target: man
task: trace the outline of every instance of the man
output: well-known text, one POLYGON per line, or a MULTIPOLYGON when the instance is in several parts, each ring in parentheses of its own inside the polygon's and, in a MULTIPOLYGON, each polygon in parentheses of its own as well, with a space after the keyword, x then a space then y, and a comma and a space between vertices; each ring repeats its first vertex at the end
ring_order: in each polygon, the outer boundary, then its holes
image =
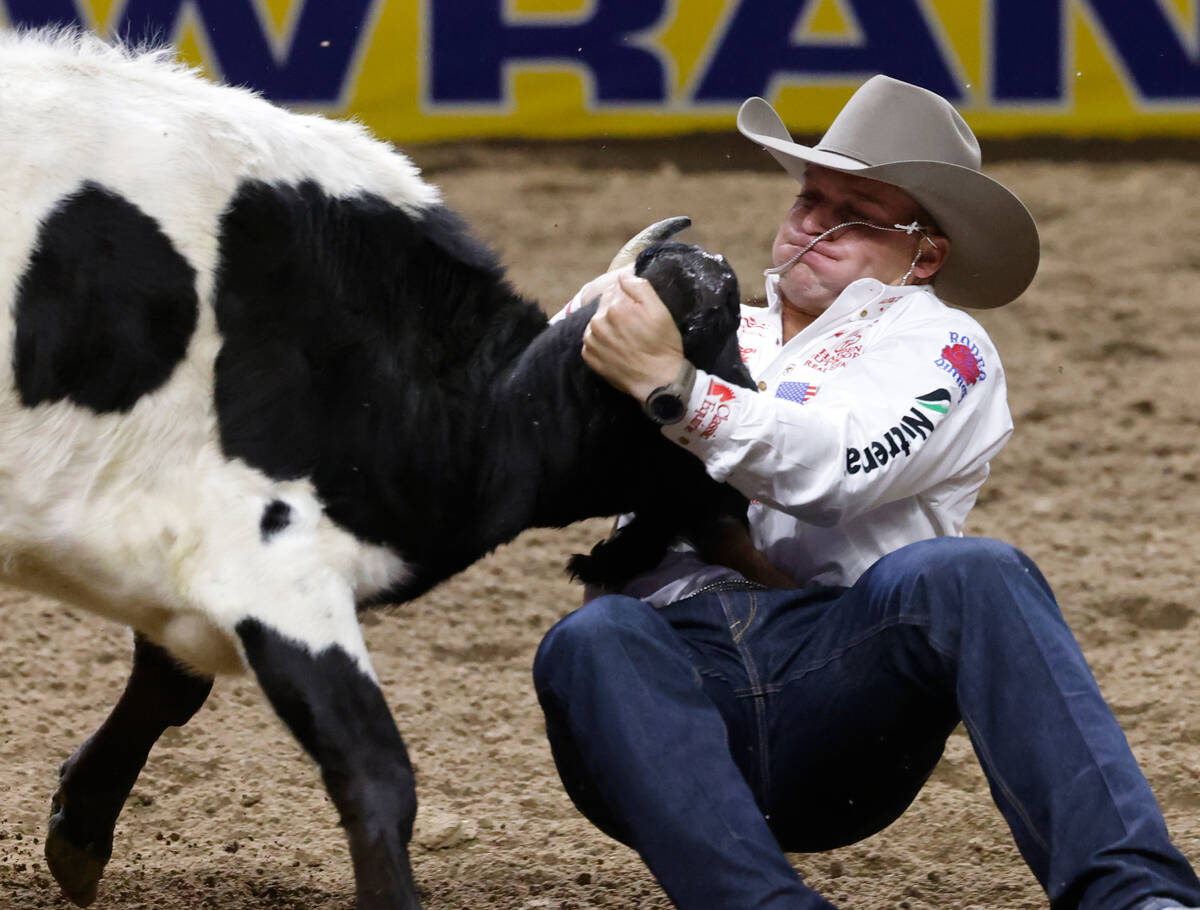
POLYGON ((906 808, 933 769, 954 726, 963 721, 1015 841, 1055 907, 1154 910, 1200 903, 1200 882, 1169 838, 1160 811, 1042 576, 1027 557, 1001 542, 961 537, 964 520, 1011 429, 1003 370, 989 337, 968 314, 942 304, 997 307, 1021 294, 1037 269, 1038 241, 1032 218, 1012 193, 980 172, 976 139, 949 102, 920 88, 879 76, 861 86, 814 149, 795 143, 765 100, 746 101, 737 126, 800 180, 800 192, 774 238, 766 310, 745 308, 739 338, 758 391, 731 388, 684 363, 677 333, 649 285, 625 270, 586 285, 578 298, 602 303, 585 336, 584 357, 607 380, 640 400, 667 435, 752 499, 751 522, 756 545, 797 583, 795 590, 765 590, 681 547, 624 592, 596 597, 551 629, 539 650, 533 671, 558 769, 575 804, 603 830, 635 848, 680 908, 815 908, 831 906, 800 881, 782 850, 811 852, 855 842, 886 826, 906 808))

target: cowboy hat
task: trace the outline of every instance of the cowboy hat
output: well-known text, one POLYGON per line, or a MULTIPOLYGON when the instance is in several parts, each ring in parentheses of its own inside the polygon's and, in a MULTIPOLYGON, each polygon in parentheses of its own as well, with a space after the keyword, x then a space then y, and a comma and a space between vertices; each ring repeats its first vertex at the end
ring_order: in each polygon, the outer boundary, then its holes
POLYGON ((776 111, 761 97, 746 99, 737 116, 738 131, 763 147, 794 177, 801 180, 808 163, 890 184, 905 191, 928 212, 951 242, 951 252, 932 282, 939 295, 959 305, 978 308, 999 307, 1016 298, 1031 283, 1039 261, 1039 238, 1034 220, 1020 200, 1002 185, 980 172, 981 155, 976 137, 949 101, 928 90, 880 74, 869 79, 854 93, 815 147, 795 143, 776 111))

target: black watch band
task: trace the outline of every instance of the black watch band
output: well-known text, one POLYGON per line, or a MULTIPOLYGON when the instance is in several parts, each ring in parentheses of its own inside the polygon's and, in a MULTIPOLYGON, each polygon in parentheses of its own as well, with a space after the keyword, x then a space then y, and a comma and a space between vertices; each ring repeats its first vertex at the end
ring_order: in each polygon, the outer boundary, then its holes
POLYGON ((654 389, 642 404, 643 410, 651 420, 660 425, 671 425, 683 420, 696 378, 696 369, 690 361, 685 358, 676 377, 671 383, 654 389))

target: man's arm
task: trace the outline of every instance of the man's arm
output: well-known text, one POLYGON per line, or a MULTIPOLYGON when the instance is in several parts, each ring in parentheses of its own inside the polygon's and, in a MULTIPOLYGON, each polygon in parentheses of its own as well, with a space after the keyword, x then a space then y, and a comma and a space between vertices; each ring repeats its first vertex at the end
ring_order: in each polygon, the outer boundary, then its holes
MULTIPOLYGON (((735 486, 742 493, 813 524, 829 526, 883 504, 916 494, 954 476, 980 467, 1002 447, 1012 430, 1000 360, 982 328, 959 311, 947 310, 943 319, 912 319, 873 344, 861 356, 823 381, 820 395, 803 405, 718 382, 700 371, 684 422, 665 429, 665 434, 703 460, 710 475, 735 486), (965 393, 938 363, 948 332, 955 328, 983 345, 988 373, 965 393)), ((609 382, 640 400, 675 376, 683 354, 678 331, 648 282, 622 275, 602 289, 601 308, 585 335, 584 360, 609 382)))

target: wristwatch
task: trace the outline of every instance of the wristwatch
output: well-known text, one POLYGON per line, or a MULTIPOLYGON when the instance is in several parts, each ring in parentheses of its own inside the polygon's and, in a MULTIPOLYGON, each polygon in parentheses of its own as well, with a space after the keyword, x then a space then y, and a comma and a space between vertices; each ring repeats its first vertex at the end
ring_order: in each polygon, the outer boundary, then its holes
POLYGON ((684 417, 696 377, 696 370, 693 364, 685 357, 678 373, 672 382, 654 389, 646 398, 642 406, 648 417, 656 423, 664 426, 678 423, 684 417))

